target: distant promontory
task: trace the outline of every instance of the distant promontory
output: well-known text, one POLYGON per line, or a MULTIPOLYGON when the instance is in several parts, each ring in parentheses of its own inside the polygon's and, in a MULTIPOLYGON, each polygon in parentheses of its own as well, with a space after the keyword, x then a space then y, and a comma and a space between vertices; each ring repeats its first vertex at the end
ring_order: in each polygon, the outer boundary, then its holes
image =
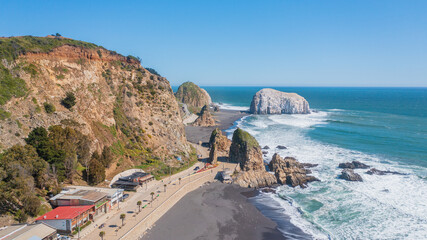
POLYGON ((305 98, 295 93, 288 93, 268 88, 266 88, 257 92, 254 96, 251 103, 250 109, 250 113, 255 114, 306 114, 310 113, 309 103, 305 99, 305 98))

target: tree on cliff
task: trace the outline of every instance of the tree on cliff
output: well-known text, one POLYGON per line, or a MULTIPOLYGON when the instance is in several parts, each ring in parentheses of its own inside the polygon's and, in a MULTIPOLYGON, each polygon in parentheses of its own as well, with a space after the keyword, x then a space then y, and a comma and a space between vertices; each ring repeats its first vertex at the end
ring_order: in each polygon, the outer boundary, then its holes
POLYGON ((88 174, 88 183, 91 185, 95 185, 105 180, 105 168, 101 162, 100 161, 100 157, 98 153, 96 152, 94 152, 91 159, 90 163, 87 170, 86 169, 86 174, 88 174))
POLYGON ((40 199, 34 195, 35 188, 40 188, 45 187, 49 183, 48 170, 48 164, 42 159, 38 155, 34 147, 27 145, 25 146, 15 145, 0 155, 0 214, 11 213, 15 215, 17 220, 21 222, 25 221, 28 215, 33 216, 37 215, 40 204, 40 199))

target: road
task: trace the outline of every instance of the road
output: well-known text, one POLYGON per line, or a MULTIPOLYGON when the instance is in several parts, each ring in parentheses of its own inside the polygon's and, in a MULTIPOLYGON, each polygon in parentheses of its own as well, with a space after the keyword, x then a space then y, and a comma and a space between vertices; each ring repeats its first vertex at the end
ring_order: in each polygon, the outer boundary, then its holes
MULTIPOLYGON (((80 235, 81 239, 100 239, 99 234, 103 230, 105 233, 104 240, 117 239, 136 239, 143 234, 144 231, 152 226, 158 219, 187 193, 193 190, 207 182, 213 181, 218 171, 221 171, 223 167, 222 164, 214 169, 199 173, 194 173, 193 169, 198 165, 201 169, 204 164, 203 162, 199 162, 186 170, 166 178, 161 181, 151 181, 148 185, 141 188, 130 196, 126 201, 120 204, 119 208, 114 209, 110 212, 98 218, 91 224, 87 228, 83 229, 80 235), (146 205, 148 206, 140 211, 137 205, 137 201, 142 201, 142 206, 146 205), (157 198, 149 205, 152 197, 149 193, 154 192, 157 198), (120 217, 122 213, 126 214, 123 227, 120 217), (102 224, 106 226, 101 229, 97 228, 102 224), (167 185, 165 193, 164 184, 167 185)), ((207 149, 197 145, 198 153, 203 157, 207 156, 207 149)), ((226 163, 225 167, 234 168, 235 164, 226 163)))

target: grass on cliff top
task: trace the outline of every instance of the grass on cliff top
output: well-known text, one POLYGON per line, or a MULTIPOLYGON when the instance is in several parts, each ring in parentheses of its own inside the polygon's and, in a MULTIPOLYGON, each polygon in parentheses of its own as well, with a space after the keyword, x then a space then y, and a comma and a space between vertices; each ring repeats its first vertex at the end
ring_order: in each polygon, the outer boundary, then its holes
POLYGON ((242 144, 246 144, 248 148, 249 147, 259 147, 259 144, 255 138, 247 132, 239 128, 238 128, 234 131, 232 141, 234 143, 242 144))
POLYGON ((6 59, 9 61, 15 60, 19 55, 24 54, 28 52, 51 52, 54 48, 66 45, 91 49, 101 48, 98 45, 91 43, 71 39, 63 38, 33 37, 35 36, 24 36, 21 37, 0 38, 0 59, 6 59))
POLYGON ((203 94, 202 93, 199 87, 195 84, 191 82, 186 82, 179 86, 179 87, 176 94, 176 97, 182 99, 184 95, 184 92, 188 93, 188 94, 190 97, 199 99, 200 96, 198 95, 203 94))

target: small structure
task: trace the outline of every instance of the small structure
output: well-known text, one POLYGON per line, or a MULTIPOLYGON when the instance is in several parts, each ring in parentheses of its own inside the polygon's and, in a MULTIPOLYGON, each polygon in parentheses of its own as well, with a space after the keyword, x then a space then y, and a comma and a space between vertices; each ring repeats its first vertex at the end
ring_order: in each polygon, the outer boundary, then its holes
POLYGON ((29 239, 34 240, 50 240, 57 239, 57 230, 49 225, 42 223, 37 223, 35 224, 19 224, 0 228, 0 240, 27 240, 29 239))
POLYGON ((69 186, 63 189, 71 190, 75 189, 82 190, 86 190, 99 192, 107 194, 107 198, 109 201, 108 207, 111 209, 115 208, 120 200, 123 198, 123 194, 124 190, 123 189, 115 188, 94 187, 89 186, 69 186))
POLYGON ((76 228, 83 225, 88 221, 93 219, 93 215, 95 211, 95 205, 88 205, 86 206, 66 206, 58 207, 47 213, 41 216, 36 219, 36 223, 44 223, 54 228, 61 233, 70 233, 76 228))
POLYGON ((231 172, 232 171, 228 168, 227 168, 225 169, 223 170, 225 171, 221 171, 219 172, 221 181, 224 183, 232 183, 231 172))
POLYGON ((66 206, 77 206, 94 205, 95 209, 94 216, 98 216, 107 212, 107 206, 109 201, 106 193, 92 190, 76 189, 63 189, 60 193, 53 197, 49 201, 53 207, 66 206))
POLYGON ((135 172, 128 176, 121 177, 115 182, 111 185, 111 187, 116 188, 122 188, 126 190, 135 190, 142 184, 150 182, 154 180, 154 176, 148 173, 140 172, 135 172))

